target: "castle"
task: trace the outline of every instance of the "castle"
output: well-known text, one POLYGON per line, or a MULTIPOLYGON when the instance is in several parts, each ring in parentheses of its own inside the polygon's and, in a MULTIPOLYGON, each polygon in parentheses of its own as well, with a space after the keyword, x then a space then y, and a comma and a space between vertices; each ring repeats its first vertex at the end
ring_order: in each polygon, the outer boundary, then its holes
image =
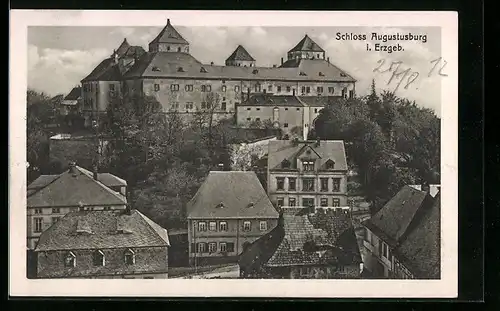
POLYGON ((287 130, 300 125, 306 132, 325 103, 328 98, 343 97, 353 97, 355 92, 355 79, 331 63, 324 50, 307 35, 294 47, 288 51, 286 62, 282 57, 280 66, 266 67, 257 66, 256 61, 241 44, 227 59, 224 66, 202 63, 191 55, 189 44, 167 19, 167 24, 153 41, 149 42, 148 53, 141 46, 131 46, 125 39, 109 58, 102 61, 82 82, 83 110, 88 126, 97 111, 103 114, 112 98, 120 94, 153 96, 161 103, 164 112, 176 111, 187 117, 198 111, 210 110, 220 118, 235 118, 238 125, 243 126, 255 121, 271 120, 275 126, 287 130), (256 100, 251 96, 260 96, 261 100, 256 100))

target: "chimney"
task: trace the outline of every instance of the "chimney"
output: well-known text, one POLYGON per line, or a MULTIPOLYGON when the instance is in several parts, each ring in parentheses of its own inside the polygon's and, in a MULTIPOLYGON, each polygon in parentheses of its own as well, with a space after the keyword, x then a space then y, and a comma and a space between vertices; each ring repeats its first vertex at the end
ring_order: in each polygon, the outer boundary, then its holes
POLYGON ((170 25, 170 19, 167 19, 167 25, 170 25))
POLYGON ((68 163, 69 165, 69 172, 73 175, 71 176, 76 177, 78 175, 78 171, 76 167, 76 162, 72 161, 68 163))
POLYGON ((283 65, 284 61, 283 56, 281 59, 281 65, 283 65))

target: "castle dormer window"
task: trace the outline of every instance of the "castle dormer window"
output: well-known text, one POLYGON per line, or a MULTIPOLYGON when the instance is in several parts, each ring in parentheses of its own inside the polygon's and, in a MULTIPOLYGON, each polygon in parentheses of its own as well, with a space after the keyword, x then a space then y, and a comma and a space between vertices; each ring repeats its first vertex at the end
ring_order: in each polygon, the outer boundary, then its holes
POLYGON ((177 72, 185 72, 183 68, 184 67, 178 67, 177 72))
POLYGON ((160 72, 161 71, 159 67, 155 66, 153 66, 152 69, 152 71, 156 72, 160 72))

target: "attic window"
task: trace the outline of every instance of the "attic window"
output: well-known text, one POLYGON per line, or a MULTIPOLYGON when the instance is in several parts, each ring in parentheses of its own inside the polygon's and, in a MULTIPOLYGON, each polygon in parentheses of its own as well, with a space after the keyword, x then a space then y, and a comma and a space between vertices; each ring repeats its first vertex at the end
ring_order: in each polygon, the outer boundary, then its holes
POLYGON ((131 265, 135 264, 135 252, 131 249, 127 249, 124 254, 124 261, 126 265, 131 265))
POLYGON ((336 163, 332 160, 329 160, 326 165, 327 167, 327 169, 333 169, 335 164, 336 163))
POLYGON ((302 71, 298 74, 301 76, 306 76, 306 73, 302 71))
POLYGON ((205 73, 207 73, 207 70, 203 67, 201 67, 200 70, 200 72, 205 73))
POLYGON ((76 266, 76 255, 72 252, 71 251, 66 255, 64 263, 65 267, 71 267, 71 268, 76 266))
POLYGON ((93 254, 92 258, 93 260, 93 265, 96 266, 105 266, 105 258, 104 253, 100 250, 96 250, 93 254))
POLYGON ((153 68, 152 66, 152 71, 157 72, 161 71, 160 70, 160 68, 156 66, 154 66, 153 68))
POLYGON ((223 202, 222 202, 218 204, 217 207, 218 208, 224 208, 224 206, 223 202))
POLYGON ((282 164, 282 168, 289 168, 291 164, 289 160, 285 159, 284 159, 281 164, 282 164))
POLYGON ((254 208, 255 205, 254 202, 250 202, 248 206, 248 208, 254 208))
POLYGON ((319 76, 324 76, 324 73, 320 72, 319 71, 319 76))
POLYGON ((252 72, 253 74, 257 74, 258 72, 257 68, 256 70, 255 68, 252 72))
POLYGON ((346 74, 344 73, 340 73, 341 78, 342 77, 346 77, 346 74))
POLYGON ((184 72, 184 71, 183 67, 178 67, 177 72, 184 72))

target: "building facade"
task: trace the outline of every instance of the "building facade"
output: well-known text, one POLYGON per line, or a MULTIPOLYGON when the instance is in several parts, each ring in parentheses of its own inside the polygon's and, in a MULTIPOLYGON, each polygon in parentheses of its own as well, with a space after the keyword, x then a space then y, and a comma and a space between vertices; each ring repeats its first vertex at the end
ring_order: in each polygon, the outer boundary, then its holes
POLYGON ((105 60, 87 77, 82 82, 84 90, 84 101, 91 110, 105 111, 110 98, 111 86, 116 89, 121 84, 122 92, 129 95, 153 96, 160 102, 165 112, 176 111, 187 117, 197 112, 211 111, 218 118, 234 117, 237 106, 244 101, 247 94, 261 93, 265 92, 278 95, 329 96, 353 97, 355 93, 355 79, 330 62, 323 49, 307 36, 288 52, 286 61, 282 61, 280 66, 260 67, 256 65, 256 61, 243 46, 239 45, 226 61, 224 66, 202 63, 190 54, 189 42, 167 20, 167 24, 155 39, 151 42, 147 53, 143 53, 140 47, 121 46, 111 57, 105 60), (118 66, 123 59, 128 59, 127 66, 118 66), (130 48, 134 48, 135 53, 125 53, 130 48))
POLYGON ((274 209, 257 177, 254 172, 231 171, 212 171, 208 176, 188 205, 188 239, 190 244, 189 253, 190 263, 194 265, 202 265, 221 262, 237 262, 238 255, 251 243, 274 228, 277 224, 278 212, 274 209))
POLYGON ((275 206, 280 207, 348 207, 347 186, 347 173, 348 169, 343 141, 318 141, 280 140, 269 142, 268 162, 267 169, 268 173, 267 184, 269 197, 275 206))
POLYGON ((126 194, 127 182, 111 174, 105 173, 98 173, 95 180, 93 173, 72 163, 69 169, 58 175, 42 175, 35 180, 27 187, 28 191, 27 196, 27 248, 31 250, 35 248, 42 233, 56 223, 65 215, 72 211, 87 210, 125 210, 127 203, 126 194))
POLYGON ((136 210, 125 210, 103 211, 77 211, 69 213, 43 233, 35 250, 37 257, 37 278, 46 278, 127 279, 161 279, 168 278, 168 252, 169 242, 167 230, 161 227, 136 210))
POLYGON ((365 267, 373 278, 422 279, 440 279, 440 196, 438 192, 434 197, 428 192, 415 189, 409 186, 404 186, 385 206, 369 219, 363 222, 365 233, 363 244, 363 251, 365 267))

